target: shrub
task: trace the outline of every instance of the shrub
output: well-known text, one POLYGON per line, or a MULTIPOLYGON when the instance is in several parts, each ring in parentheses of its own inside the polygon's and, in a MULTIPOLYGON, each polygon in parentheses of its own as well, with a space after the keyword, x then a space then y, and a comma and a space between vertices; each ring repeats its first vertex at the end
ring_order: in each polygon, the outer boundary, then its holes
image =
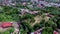
POLYGON ((53 29, 50 27, 45 27, 42 32, 42 34, 53 34, 53 29))
POLYGON ((10 28, 8 31, 11 33, 13 33, 15 29, 14 28, 10 28))

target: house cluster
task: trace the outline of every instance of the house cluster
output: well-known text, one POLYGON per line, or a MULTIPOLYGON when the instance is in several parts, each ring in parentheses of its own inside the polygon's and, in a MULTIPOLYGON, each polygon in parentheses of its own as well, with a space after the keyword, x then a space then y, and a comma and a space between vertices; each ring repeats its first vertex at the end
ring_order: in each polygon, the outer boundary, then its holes
POLYGON ((21 13, 24 13, 22 14, 26 13, 33 14, 37 14, 39 12, 37 11, 31 11, 27 9, 21 9, 21 13))
POLYGON ((60 3, 58 4, 59 3, 55 3, 51 1, 52 2, 47 2, 44 0, 0 0, 1 1, 0 4, 6 5, 10 6, 8 5, 14 5, 12 6, 16 5, 17 2, 20 2, 24 5, 28 3, 26 2, 32 2, 33 4, 31 5, 37 5, 39 7, 45 6, 49 7, 54 6, 60 7, 60 3))
POLYGON ((60 7, 60 2, 59 4, 57 3, 49 2, 51 3, 49 3, 45 1, 39 1, 39 4, 43 4, 43 5, 48 7, 55 6, 60 7))
POLYGON ((12 5, 16 5, 16 0, 0 0, 0 5, 5 5, 9 6, 12 5))
POLYGON ((60 3, 51 2, 41 1, 33 1, 33 4, 36 4, 37 2, 37 6, 40 7, 49 7, 53 6, 60 7, 60 3))
MULTIPOLYGON (((31 0, 33 6, 34 5, 35 6, 36 4, 36 6, 41 8, 42 7, 49 7, 53 6, 60 7, 60 3, 51 2, 47 2, 44 0, 43 1, 39 0, 31 0)), ((26 5, 28 3, 23 3, 26 5)))

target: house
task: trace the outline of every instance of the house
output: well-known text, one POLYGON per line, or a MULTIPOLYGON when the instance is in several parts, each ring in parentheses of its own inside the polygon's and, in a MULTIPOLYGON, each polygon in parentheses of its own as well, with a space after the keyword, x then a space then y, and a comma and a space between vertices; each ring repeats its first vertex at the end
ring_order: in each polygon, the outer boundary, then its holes
POLYGON ((9 4, 13 1, 11 0, 2 0, 2 4, 8 5, 9 4))
POLYGON ((31 14, 37 14, 39 12, 37 11, 31 11, 27 13, 31 14))
POLYGON ((37 7, 42 8, 45 6, 42 4, 38 4, 37 7))
POLYGON ((43 29, 44 28, 40 29, 36 31, 31 33, 32 34, 43 34, 41 33, 43 29))
POLYGON ((12 25, 12 23, 8 22, 3 22, 1 25, 2 28, 11 27, 12 25))
POLYGON ((54 34, 60 34, 56 31, 54 31, 54 34))
POLYGON ((23 2, 22 5, 24 5, 24 6, 28 4, 25 2, 23 2))
POLYGON ((0 4, 3 5, 8 5, 6 6, 15 5, 12 3, 18 2, 15 0, 0 0, 0 4))

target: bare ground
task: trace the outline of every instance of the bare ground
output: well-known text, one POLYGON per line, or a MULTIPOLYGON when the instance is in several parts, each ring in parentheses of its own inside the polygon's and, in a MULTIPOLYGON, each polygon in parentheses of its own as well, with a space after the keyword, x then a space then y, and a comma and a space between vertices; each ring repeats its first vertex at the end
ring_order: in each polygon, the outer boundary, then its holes
POLYGON ((38 15, 39 16, 34 17, 35 21, 31 26, 33 26, 37 23, 41 23, 40 22, 42 19, 42 17, 38 15))

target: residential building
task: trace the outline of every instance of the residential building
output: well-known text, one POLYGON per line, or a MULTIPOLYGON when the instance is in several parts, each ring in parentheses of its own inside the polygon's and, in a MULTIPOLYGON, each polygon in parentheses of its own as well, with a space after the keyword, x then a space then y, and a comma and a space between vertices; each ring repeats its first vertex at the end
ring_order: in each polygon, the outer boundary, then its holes
POLYGON ((12 25, 12 23, 8 22, 3 22, 1 25, 2 28, 11 27, 12 25))
POLYGON ((20 0, 20 2, 29 2, 31 0, 20 0))
POLYGON ((31 0, 31 2, 37 2, 42 1, 53 2, 59 2, 60 4, 60 0, 31 0))
POLYGON ((1 4, 4 5, 11 5, 9 4, 14 3, 20 0, 0 0, 0 6, 1 4))
POLYGON ((52 2, 60 2, 60 0, 45 0, 43 1, 52 2))

